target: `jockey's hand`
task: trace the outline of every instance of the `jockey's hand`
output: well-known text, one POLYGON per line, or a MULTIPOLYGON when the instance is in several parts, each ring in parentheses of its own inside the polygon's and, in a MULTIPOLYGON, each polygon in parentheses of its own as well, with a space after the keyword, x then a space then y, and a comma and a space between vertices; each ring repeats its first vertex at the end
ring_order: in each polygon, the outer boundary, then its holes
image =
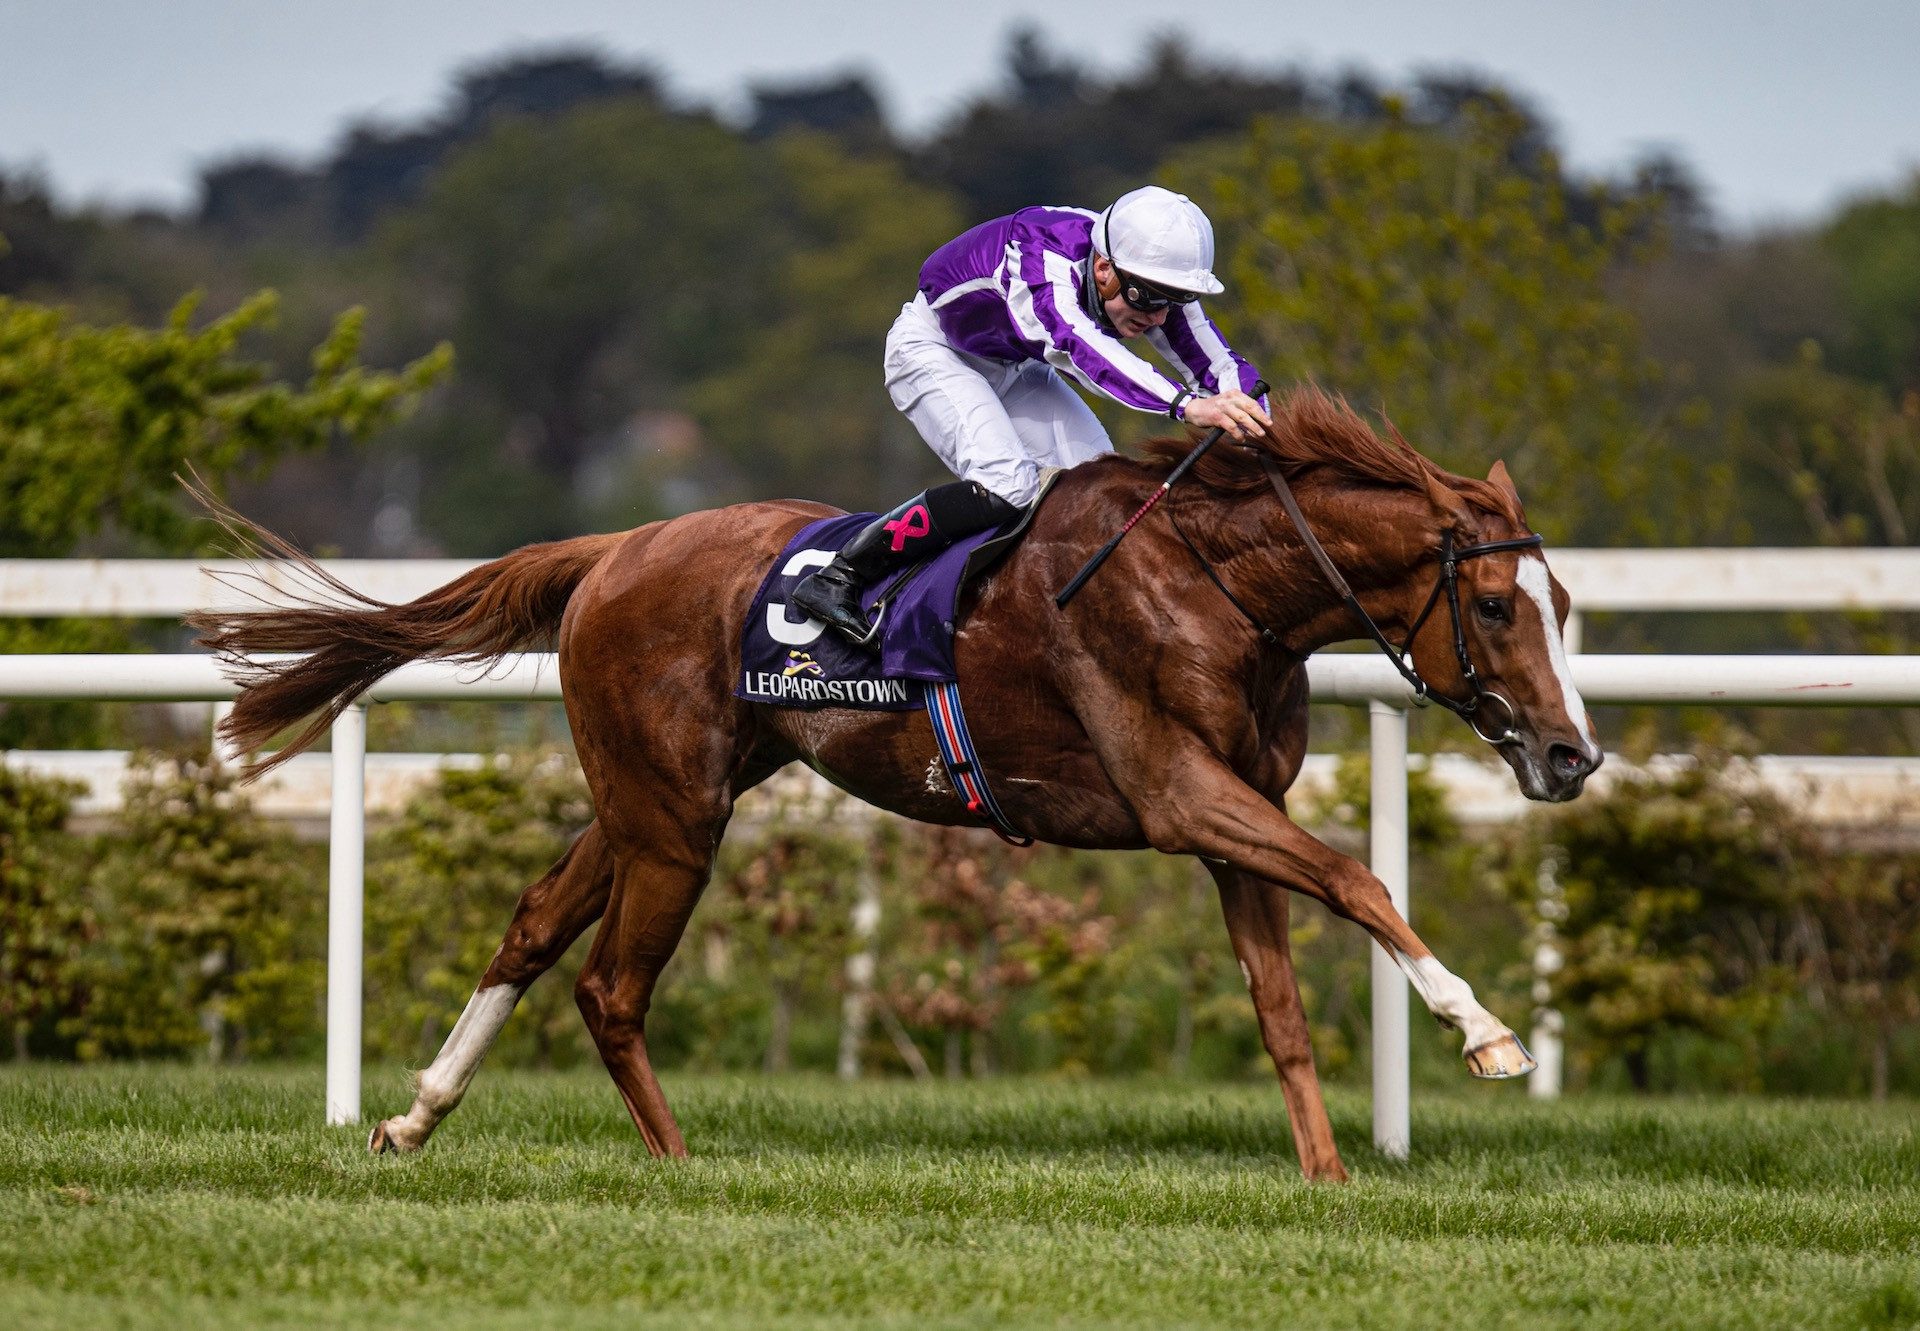
POLYGON ((1257 399, 1237 390, 1224 391, 1214 396, 1193 398, 1184 406, 1183 422, 1205 429, 1223 428, 1229 436, 1237 440, 1243 440, 1264 435, 1271 424, 1270 418, 1257 399))

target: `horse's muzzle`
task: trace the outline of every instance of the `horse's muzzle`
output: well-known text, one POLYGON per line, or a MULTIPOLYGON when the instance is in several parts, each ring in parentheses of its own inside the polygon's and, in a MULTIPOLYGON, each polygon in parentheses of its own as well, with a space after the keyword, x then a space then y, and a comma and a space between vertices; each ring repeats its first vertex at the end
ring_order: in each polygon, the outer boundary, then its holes
POLYGON ((1582 747, 1556 740, 1546 745, 1543 764, 1545 780, 1544 799, 1549 802, 1565 802, 1575 798, 1583 791, 1585 780, 1604 762, 1604 754, 1589 755, 1582 747))
POLYGON ((1582 781, 1600 766, 1601 758, 1590 758, 1578 747, 1561 742, 1548 744, 1546 757, 1548 769, 1555 778, 1565 781, 1582 781))
POLYGON ((1536 740, 1524 737, 1500 750, 1515 773, 1523 794, 1530 800, 1552 803, 1567 802, 1582 793, 1586 779, 1601 766, 1605 755, 1590 755, 1581 745, 1558 740, 1541 744, 1536 740))

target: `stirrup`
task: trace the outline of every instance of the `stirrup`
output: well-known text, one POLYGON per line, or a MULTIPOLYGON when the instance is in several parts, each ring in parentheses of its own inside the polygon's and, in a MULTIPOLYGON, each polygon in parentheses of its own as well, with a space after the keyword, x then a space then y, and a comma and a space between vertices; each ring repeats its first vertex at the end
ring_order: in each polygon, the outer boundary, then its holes
POLYGON ((823 620, 827 627, 846 641, 860 649, 877 653, 879 649, 881 627, 884 617, 885 603, 881 602, 876 608, 877 613, 862 633, 856 634, 837 622, 830 620, 823 620))
POLYGON ((878 652, 880 645, 880 637, 888 602, 883 599, 875 605, 875 613, 864 634, 857 637, 842 633, 855 645, 863 649, 878 652))

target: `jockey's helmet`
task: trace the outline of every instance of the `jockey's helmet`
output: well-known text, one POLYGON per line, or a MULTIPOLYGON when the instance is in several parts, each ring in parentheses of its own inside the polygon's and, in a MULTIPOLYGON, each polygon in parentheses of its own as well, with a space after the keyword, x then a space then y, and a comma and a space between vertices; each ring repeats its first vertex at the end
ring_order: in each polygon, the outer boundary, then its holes
POLYGON ((1185 196, 1158 186, 1146 186, 1124 194, 1106 210, 1092 230, 1096 250, 1123 271, 1171 292, 1217 294, 1225 289, 1211 271, 1214 258, 1214 238, 1211 223, 1201 209, 1185 196))

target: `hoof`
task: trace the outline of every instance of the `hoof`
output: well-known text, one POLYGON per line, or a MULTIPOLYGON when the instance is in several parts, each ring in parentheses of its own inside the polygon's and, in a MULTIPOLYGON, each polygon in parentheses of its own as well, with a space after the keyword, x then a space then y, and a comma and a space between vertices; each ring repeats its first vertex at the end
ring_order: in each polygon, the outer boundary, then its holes
POLYGON ((392 1120, 384 1120, 377 1123, 371 1131, 368 1142, 368 1151, 375 1155, 391 1153, 410 1153, 419 1149, 418 1145, 408 1146, 389 1130, 392 1120))
POLYGON ((1350 1180, 1342 1162, 1336 1158, 1329 1163, 1321 1164, 1310 1167, 1303 1166, 1303 1175, 1309 1183, 1345 1184, 1350 1180))
POLYGON ((1464 1057, 1470 1072, 1473 1076, 1486 1079, 1502 1079, 1523 1076, 1534 1070, 1537 1064, 1518 1038, 1510 1032, 1505 1035, 1478 1047, 1465 1051, 1464 1057))

